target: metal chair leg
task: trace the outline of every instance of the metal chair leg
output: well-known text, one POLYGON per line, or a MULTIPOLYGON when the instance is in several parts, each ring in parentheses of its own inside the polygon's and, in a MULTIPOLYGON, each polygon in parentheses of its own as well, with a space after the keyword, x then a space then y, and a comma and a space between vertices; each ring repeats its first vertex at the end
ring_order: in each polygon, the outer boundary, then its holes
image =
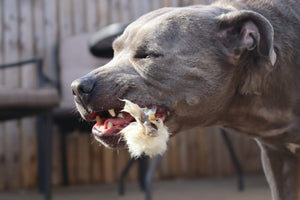
POLYGON ((39 172, 39 191, 45 195, 45 200, 51 200, 52 189, 51 186, 51 179, 52 157, 52 144, 53 140, 52 129, 52 120, 50 115, 45 115, 47 116, 39 117, 38 120, 38 147, 39 153, 38 157, 39 159, 38 164, 39 172))
POLYGON ((46 178, 45 183, 46 187, 45 194, 46 200, 51 200, 52 196, 52 156, 53 137, 53 128, 52 119, 49 115, 47 116, 46 117, 45 127, 46 131, 45 133, 46 137, 46 148, 45 152, 46 160, 46 178))
POLYGON ((224 140, 229 151, 231 158, 231 159, 238 174, 238 189, 239 191, 243 191, 244 189, 244 181, 242 168, 239 162, 234 149, 231 142, 229 137, 227 131, 223 129, 221 129, 221 132, 224 140))
POLYGON ((142 191, 145 191, 145 183, 146 185, 145 181, 147 170, 147 163, 148 157, 146 155, 142 155, 138 160, 139 164, 139 183, 142 191))
POLYGON ((159 155, 155 155, 153 159, 149 169, 148 170, 146 175, 145 186, 145 190, 146 200, 151 200, 152 196, 151 191, 151 185, 152 179, 156 170, 158 165, 161 158, 161 156, 159 155))
POLYGON ((135 159, 133 158, 131 158, 123 170, 120 177, 119 186, 119 195, 124 195, 125 193, 124 186, 125 182, 124 184, 124 179, 128 172, 131 167, 135 161, 135 159))

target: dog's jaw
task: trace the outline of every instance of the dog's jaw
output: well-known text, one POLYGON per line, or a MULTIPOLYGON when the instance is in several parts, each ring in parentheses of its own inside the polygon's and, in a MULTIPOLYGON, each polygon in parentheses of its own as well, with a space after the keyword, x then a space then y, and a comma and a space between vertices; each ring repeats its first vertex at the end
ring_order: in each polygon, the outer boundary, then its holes
MULTIPOLYGON (((135 118, 128 113, 122 108, 113 108, 106 111, 97 111, 89 112, 85 111, 85 112, 81 114, 86 116, 84 117, 89 121, 96 121, 96 122, 92 129, 92 132, 96 140, 105 146, 109 148, 123 148, 126 144, 124 140, 123 135, 121 131, 133 122, 136 122, 135 118)), ((155 108, 155 112, 154 116, 164 121, 170 114, 166 107, 162 106, 155 105, 147 106, 149 108, 155 108)))

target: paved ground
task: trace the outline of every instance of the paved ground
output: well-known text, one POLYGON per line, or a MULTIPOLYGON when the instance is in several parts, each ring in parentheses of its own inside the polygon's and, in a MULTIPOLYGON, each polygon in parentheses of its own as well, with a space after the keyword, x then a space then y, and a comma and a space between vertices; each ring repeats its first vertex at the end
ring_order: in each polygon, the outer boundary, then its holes
MULTIPOLYGON (((154 182, 153 187, 153 200, 270 200, 270 196, 267 184, 263 176, 261 175, 249 176, 245 177, 245 191, 239 193, 237 190, 235 177, 219 178, 206 178, 194 180, 182 180, 182 179, 163 181, 154 182)), ((131 183, 126 185, 126 194, 120 197, 117 193, 118 185, 99 185, 79 186, 75 186, 63 188, 55 188, 53 194, 53 200, 144 200, 145 198, 144 194, 139 189, 137 183, 131 183)), ((16 191, 14 192, 10 192, 0 193, 0 200, 43 200, 42 196, 33 191, 16 191)))

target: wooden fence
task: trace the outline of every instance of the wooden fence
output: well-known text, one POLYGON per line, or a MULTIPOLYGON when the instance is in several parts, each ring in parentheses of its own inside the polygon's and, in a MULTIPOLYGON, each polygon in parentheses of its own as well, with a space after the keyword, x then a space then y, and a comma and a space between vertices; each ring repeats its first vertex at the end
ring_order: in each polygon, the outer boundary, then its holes
MULTIPOLYGON (((116 22, 128 22, 151 10, 166 6, 182 6, 201 3, 206 3, 210 1, 198 0, 0 0, 0 64, 12 62, 36 56, 42 56, 45 60, 45 73, 53 79, 57 81, 54 52, 55 48, 63 38, 85 32, 92 32, 106 25, 116 22)), ((230 174, 234 173, 234 169, 231 163, 229 155, 217 128, 202 129, 196 128, 171 138, 168 151, 162 160, 156 178, 170 178, 179 176, 186 177, 193 177, 230 174)), ((27 118, 20 120, 13 120, 0 124, 0 190, 35 187, 37 183, 37 142, 35 124, 35 118, 27 118)), ((89 134, 82 134, 76 131, 68 135, 67 142, 68 169, 69 181, 73 184, 96 183, 111 183, 117 181, 121 170, 129 159, 128 152, 121 150, 116 152, 100 147, 93 140, 89 134)), ((232 142, 237 150, 238 156, 246 172, 256 172, 261 170, 259 159, 259 151, 253 141, 234 135, 232 142)), ((32 65, 21 69, 7 69, 0 71, 0 83, 13 87, 35 87, 37 81, 34 77, 35 69, 32 65)), ((53 185, 58 185, 62 183, 61 155, 59 133, 55 132, 54 139, 53 185)), ((137 166, 135 165, 128 176, 128 180, 137 180, 137 166)))

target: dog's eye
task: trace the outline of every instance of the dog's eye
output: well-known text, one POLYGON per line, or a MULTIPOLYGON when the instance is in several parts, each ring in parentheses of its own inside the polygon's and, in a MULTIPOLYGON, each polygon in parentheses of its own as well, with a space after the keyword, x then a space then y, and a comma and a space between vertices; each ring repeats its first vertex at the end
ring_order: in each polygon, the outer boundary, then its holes
POLYGON ((144 58, 150 59, 148 58, 153 58, 155 56, 151 55, 146 55, 147 56, 144 58))
POLYGON ((152 53, 148 54, 137 54, 133 57, 140 59, 147 59, 160 57, 160 54, 152 53))

